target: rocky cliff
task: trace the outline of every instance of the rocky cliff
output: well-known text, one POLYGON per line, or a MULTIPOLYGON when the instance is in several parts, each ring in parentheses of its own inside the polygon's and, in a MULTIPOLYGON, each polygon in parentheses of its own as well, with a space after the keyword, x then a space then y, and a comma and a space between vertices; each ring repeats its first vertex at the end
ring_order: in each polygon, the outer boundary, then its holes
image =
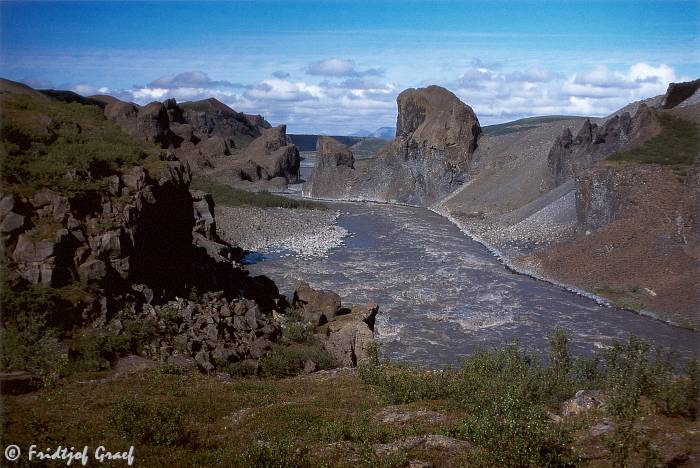
POLYGON ((697 88, 693 83, 670 84, 666 95, 627 106, 607 119, 530 119, 527 125, 509 124, 500 126, 495 132, 488 128, 475 153, 471 170, 472 181, 444 202, 443 208, 464 227, 495 249, 514 267, 606 297, 617 305, 656 314, 662 318, 696 328, 700 327, 700 300, 694 278, 700 275, 698 248, 698 125, 700 121, 700 105, 696 102, 697 88), (662 108, 664 103, 675 103, 672 108, 662 108))
POLYGON ((434 204, 465 182, 480 132, 479 122, 472 109, 447 90, 436 86, 410 90, 403 91, 397 98, 398 112, 396 138, 383 149, 375 158, 356 162, 355 167, 341 170, 324 162, 314 170, 319 174, 303 188, 307 196, 344 199, 361 199, 396 202, 427 206, 434 204), (319 181, 327 181, 337 177, 335 191, 325 182, 318 186, 319 181))
POLYGON ((209 175, 224 183, 241 187, 254 189, 283 188, 289 183, 296 183, 299 179, 300 156, 297 147, 289 142, 286 132, 286 125, 264 129, 260 137, 252 141, 244 151, 227 160, 220 163, 209 175))
POLYGON ((601 125, 592 122, 588 118, 583 124, 574 138, 569 128, 565 129, 555 142, 548 156, 548 165, 557 186, 570 179, 577 173, 591 166, 596 162, 605 158, 616 151, 634 148, 660 132, 660 125, 655 111, 642 103, 633 118, 629 113, 614 116, 601 125))

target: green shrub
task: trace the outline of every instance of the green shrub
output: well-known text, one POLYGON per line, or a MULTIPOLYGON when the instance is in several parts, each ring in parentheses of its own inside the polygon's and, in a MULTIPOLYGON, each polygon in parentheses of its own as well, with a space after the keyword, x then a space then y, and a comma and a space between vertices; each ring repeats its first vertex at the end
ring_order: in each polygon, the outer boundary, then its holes
POLYGON ((313 343, 314 335, 315 328, 313 324, 307 322, 287 319, 287 322, 282 330, 282 342, 287 344, 296 343, 313 343))
POLYGON ((293 344, 288 346, 274 345, 272 351, 259 360, 259 372, 262 377, 283 377, 297 375, 304 369, 305 364, 309 359, 316 363, 318 369, 330 369, 336 367, 336 362, 328 352, 321 346, 317 344, 293 344))
POLYGON ((322 203, 312 201, 295 199, 272 194, 266 191, 256 192, 250 192, 245 190, 239 189, 205 178, 195 178, 192 182, 191 187, 197 190, 201 190, 211 194, 216 204, 226 206, 233 206, 273 207, 277 207, 297 209, 327 209, 326 205, 322 203))
POLYGON ((148 165, 159 161, 159 152, 153 147, 128 134, 105 118, 99 107, 72 103, 38 101, 29 96, 17 95, 12 97, 4 96, 0 102, 0 107, 3 117, 0 127, 0 160, 2 164, 2 183, 4 191, 29 195, 44 187, 68 196, 80 196, 105 189, 107 185, 105 177, 118 172, 123 168, 139 164, 148 165))
POLYGON ((163 445, 174 446, 187 444, 189 437, 189 432, 185 426, 185 417, 181 409, 151 402, 141 402, 131 398, 120 399, 113 407, 109 419, 110 425, 117 433, 131 441, 152 445, 163 445))
POLYGON ((292 440, 258 443, 251 444, 236 460, 236 466, 247 467, 288 468, 300 468, 314 466, 311 462, 305 449, 296 448, 292 440))

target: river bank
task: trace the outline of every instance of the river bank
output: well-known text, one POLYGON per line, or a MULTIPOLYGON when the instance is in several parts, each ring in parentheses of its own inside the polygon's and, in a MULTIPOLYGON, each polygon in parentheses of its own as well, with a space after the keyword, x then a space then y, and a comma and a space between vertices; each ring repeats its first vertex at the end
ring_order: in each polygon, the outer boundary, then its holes
POLYGON ((272 253, 248 268, 253 275, 263 274, 274 280, 282 293, 290 294, 299 280, 306 281, 316 288, 336 291, 346 303, 377 302, 380 306, 375 333, 385 357, 396 361, 438 367, 454 364, 479 348, 499 347, 517 341, 531 351, 546 349, 548 336, 558 327, 571 331, 573 350, 577 353, 589 354, 599 348, 609 346, 615 339, 626 340, 631 333, 661 345, 679 347, 685 355, 696 354, 700 336, 695 332, 672 326, 632 312, 603 305, 582 294, 574 294, 560 287, 505 268, 484 245, 473 240, 445 216, 424 208, 382 203, 343 202, 328 203, 331 209, 339 211, 338 225, 351 233, 342 247, 331 250, 325 258, 301 258, 272 253))

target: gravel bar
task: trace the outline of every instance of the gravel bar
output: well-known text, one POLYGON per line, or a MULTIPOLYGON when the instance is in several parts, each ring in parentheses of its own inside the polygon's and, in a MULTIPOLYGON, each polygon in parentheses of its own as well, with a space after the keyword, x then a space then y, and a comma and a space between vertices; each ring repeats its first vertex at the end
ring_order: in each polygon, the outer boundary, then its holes
POLYGON ((216 206, 215 211, 218 234, 225 240, 246 250, 262 253, 285 252, 304 257, 326 257, 332 249, 342 246, 349 232, 336 224, 340 211, 276 208, 236 207, 216 206))

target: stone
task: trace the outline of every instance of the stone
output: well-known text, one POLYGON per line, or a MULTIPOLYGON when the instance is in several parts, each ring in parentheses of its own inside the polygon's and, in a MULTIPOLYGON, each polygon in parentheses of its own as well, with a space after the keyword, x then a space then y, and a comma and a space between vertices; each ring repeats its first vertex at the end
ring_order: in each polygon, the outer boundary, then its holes
POLYGON ((374 342, 373 334, 375 318, 379 307, 375 304, 360 306, 348 314, 338 316, 335 320, 319 327, 317 337, 339 365, 345 367, 354 367, 371 357, 370 348, 374 342))
POLYGON ((604 420, 599 423, 593 425, 588 428, 589 435, 596 437, 605 434, 607 434, 615 430, 615 425, 612 421, 604 420))
POLYGON ((338 313, 341 307, 341 301, 340 296, 331 291, 321 290, 316 290, 310 287, 308 283, 300 282, 296 287, 293 298, 292 305, 297 308, 301 308, 304 319, 316 325, 320 325, 332 321, 338 313))
POLYGON ((81 281, 89 283, 99 283, 107 277, 107 267, 104 261, 95 258, 87 260, 78 267, 78 271, 81 281))
POLYGON ((305 374, 310 374, 316 371, 318 367, 316 362, 314 362, 314 361, 310 359, 305 362, 303 371, 301 371, 305 374))
POLYGON ((41 387, 41 381, 39 377, 27 371, 10 371, 8 372, 0 372, 0 395, 17 395, 31 392, 41 387))
POLYGON ((158 363, 150 359, 135 355, 129 355, 118 360, 114 366, 115 372, 119 374, 128 374, 154 368, 158 366, 158 363))
POLYGON ((565 401, 562 405, 561 413, 565 417, 569 417, 583 414, 591 410, 596 409, 602 406, 604 402, 604 398, 601 392, 596 390, 579 390, 572 399, 565 401))
POLYGON ((456 453, 471 449, 471 444, 466 441, 441 435, 434 434, 419 436, 407 437, 383 444, 378 444, 374 445, 374 450, 377 455, 382 456, 388 456, 397 453, 401 453, 412 450, 436 450, 456 453))
POLYGON ((395 406, 387 406, 375 413, 374 418, 380 422, 386 424, 403 425, 419 421, 424 423, 435 424, 441 423, 446 421, 446 415, 435 411, 425 410, 410 410, 395 406))
POLYGON ((178 368, 187 369, 197 369, 197 361, 191 357, 180 353, 176 351, 170 355, 166 361, 167 364, 178 368))
POLYGON ((208 352, 204 350, 200 350, 200 351, 196 353, 195 358, 194 358, 200 368, 206 372, 210 372, 214 369, 214 365, 211 362, 210 357, 208 352))
POLYGON ((0 233, 7 234, 15 234, 24 231, 30 227, 30 223, 27 217, 14 212, 10 212, 5 215, 0 224, 0 233))
POLYGON ((142 189, 146 186, 148 178, 147 174, 145 170, 142 166, 135 166, 122 173, 121 180, 124 186, 131 192, 138 191, 142 189))

